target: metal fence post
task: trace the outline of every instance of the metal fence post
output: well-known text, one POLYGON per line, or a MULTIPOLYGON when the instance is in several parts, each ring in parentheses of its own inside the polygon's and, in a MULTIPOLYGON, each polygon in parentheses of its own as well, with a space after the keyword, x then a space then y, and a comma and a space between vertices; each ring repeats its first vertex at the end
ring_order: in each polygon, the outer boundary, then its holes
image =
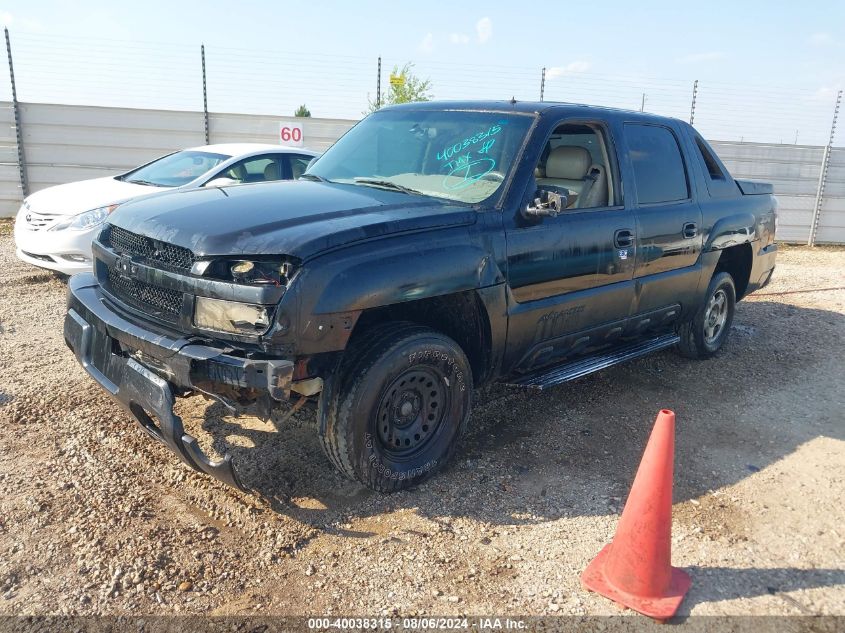
POLYGON ((24 157, 19 104, 17 98, 10 39, 8 28, 4 28, 11 85, 13 114, 16 137, 17 163, 18 163, 19 181, 23 199, 29 194, 24 157))
POLYGON ((692 96, 690 118, 690 122, 689 120, 690 125, 693 125, 696 105, 698 84, 698 80, 695 80, 694 83, 692 96))
POLYGON ((379 109, 381 106, 381 74, 382 60, 380 56, 378 57, 377 74, 377 88, 376 109, 379 109))
POLYGON ((544 99, 544 92, 546 73, 546 67, 544 67, 543 66, 541 75, 540 94, 540 101, 542 102, 544 99))
POLYGON ((207 102, 207 89, 206 66, 204 43, 201 47, 202 75, 203 95, 204 130, 205 138, 205 144, 210 145, 209 122, 209 118, 207 102))
POLYGON ((825 146, 817 189, 817 193, 812 217, 807 246, 814 246, 818 229, 820 217, 824 199, 824 191, 829 167, 831 150, 834 140, 836 125, 842 97, 842 90, 838 90, 832 121, 828 144, 825 146))

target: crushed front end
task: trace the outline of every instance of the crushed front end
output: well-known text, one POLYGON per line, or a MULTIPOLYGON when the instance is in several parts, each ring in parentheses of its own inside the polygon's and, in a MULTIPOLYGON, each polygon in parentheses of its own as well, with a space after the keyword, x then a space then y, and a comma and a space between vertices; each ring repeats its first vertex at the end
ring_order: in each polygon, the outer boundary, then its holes
MULTIPOLYGON (((74 276, 69 283, 64 338, 84 368, 151 436, 165 444, 189 466, 243 490, 229 455, 214 461, 202 452, 195 438, 185 432, 181 419, 174 412, 174 398, 193 392, 207 393, 229 404, 234 399, 267 399, 278 402, 288 400, 296 362, 271 343, 274 331, 282 327, 273 316, 293 271, 290 262, 272 261, 273 269, 281 272, 267 279, 232 280, 224 278, 233 267, 242 270, 250 266, 237 262, 198 258, 189 250, 108 225, 93 245, 95 271, 74 276)), ((247 262, 261 273, 264 262, 247 262)))

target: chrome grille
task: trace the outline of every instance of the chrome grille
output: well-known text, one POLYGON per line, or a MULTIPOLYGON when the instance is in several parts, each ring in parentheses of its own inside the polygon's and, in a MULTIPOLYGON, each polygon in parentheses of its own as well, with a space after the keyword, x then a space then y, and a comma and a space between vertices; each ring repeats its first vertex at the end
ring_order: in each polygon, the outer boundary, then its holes
POLYGON ((122 276, 115 268, 111 267, 108 272, 110 290, 115 297, 128 304, 165 320, 174 322, 178 320, 181 311, 183 296, 181 292, 156 286, 137 280, 122 276))
POLYGON ((144 236, 136 234, 116 226, 108 225, 101 238, 103 243, 120 253, 135 256, 141 256, 151 261, 170 267, 186 271, 190 270, 195 259, 194 255, 189 249, 170 244, 144 236))

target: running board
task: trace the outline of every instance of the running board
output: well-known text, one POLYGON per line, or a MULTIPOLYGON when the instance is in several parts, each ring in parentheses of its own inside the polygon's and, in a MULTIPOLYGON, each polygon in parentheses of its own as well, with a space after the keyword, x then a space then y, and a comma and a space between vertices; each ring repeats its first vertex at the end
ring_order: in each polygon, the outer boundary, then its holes
POLYGON ((539 372, 518 377, 504 382, 508 386, 526 387, 541 390, 564 383, 621 363, 638 358, 675 345, 681 340, 677 334, 667 334, 649 340, 620 346, 599 355, 544 369, 539 372))

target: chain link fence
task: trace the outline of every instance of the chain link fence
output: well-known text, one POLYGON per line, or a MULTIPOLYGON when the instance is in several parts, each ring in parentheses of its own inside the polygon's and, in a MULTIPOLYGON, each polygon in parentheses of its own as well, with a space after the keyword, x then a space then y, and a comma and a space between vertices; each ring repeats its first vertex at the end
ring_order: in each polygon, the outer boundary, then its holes
MULTIPOLYGON (((280 51, 273 47, 251 49, 170 42, 129 42, 99 38, 95 41, 69 36, 13 32, 10 53, 14 63, 18 100, 32 102, 184 110, 202 110, 205 84, 208 108, 215 112, 290 115, 304 103, 315 117, 358 119, 381 92, 388 91, 390 70, 412 61, 415 75, 430 81, 432 99, 505 99, 563 101, 637 110, 689 120, 708 138, 730 141, 810 145, 829 145, 832 118, 838 91, 831 88, 812 90, 793 86, 769 86, 686 79, 590 73, 578 62, 556 67, 551 59, 546 67, 486 66, 461 63, 325 54, 313 51, 280 51)), ((11 85, 3 82, 0 100, 11 100, 11 85)))

